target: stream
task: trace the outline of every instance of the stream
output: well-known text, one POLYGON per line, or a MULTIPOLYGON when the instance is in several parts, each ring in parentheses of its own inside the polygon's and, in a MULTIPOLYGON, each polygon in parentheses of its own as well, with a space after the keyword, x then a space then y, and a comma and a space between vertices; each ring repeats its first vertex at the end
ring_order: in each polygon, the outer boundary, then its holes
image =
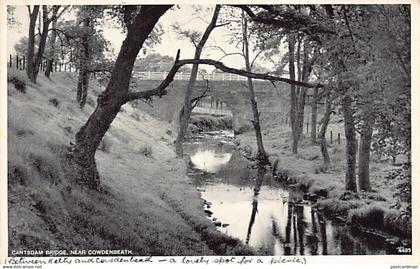
POLYGON ((233 133, 225 131, 218 131, 199 134, 186 143, 184 147, 191 160, 189 176, 193 179, 205 204, 203 210, 219 231, 236 238, 255 249, 258 255, 355 255, 359 254, 372 255, 394 254, 396 252, 383 240, 353 231, 346 226, 327 219, 307 202, 301 199, 302 195, 286 189, 273 180, 271 176, 262 169, 250 169, 250 163, 235 148, 233 141, 233 133))

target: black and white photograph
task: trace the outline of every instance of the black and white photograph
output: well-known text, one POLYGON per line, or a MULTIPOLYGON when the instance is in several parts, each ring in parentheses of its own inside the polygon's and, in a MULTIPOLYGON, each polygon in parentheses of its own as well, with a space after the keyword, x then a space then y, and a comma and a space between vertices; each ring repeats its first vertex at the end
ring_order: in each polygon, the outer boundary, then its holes
POLYGON ((39 1, 36 5, 14 2, 5 4, 4 45, 2 49, 3 96, 6 110, 2 149, 8 157, 4 162, 6 214, 6 257, 153 257, 185 256, 194 264, 194 257, 227 257, 225 263, 240 261, 240 257, 268 256, 274 264, 277 256, 298 263, 308 256, 373 256, 413 257, 415 243, 413 214, 416 194, 412 190, 412 120, 416 120, 412 111, 412 5, 408 2, 388 4, 362 3, 228 3, 90 4, 39 1))

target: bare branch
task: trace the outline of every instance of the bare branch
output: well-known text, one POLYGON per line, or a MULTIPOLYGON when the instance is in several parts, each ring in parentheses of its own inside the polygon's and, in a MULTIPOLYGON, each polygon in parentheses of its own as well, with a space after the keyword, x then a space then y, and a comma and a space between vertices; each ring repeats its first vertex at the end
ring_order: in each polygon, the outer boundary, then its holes
POLYGON ((231 22, 225 22, 227 23, 223 23, 215 25, 214 28, 221 27, 231 24, 231 22))
POLYGON ((229 56, 236 55, 244 56, 243 53, 240 52, 228 53, 221 47, 219 46, 213 46, 210 48, 214 48, 220 50, 224 55, 216 61, 220 61, 224 58, 229 56))
POLYGON ((64 7, 59 14, 56 15, 57 20, 59 18, 60 18, 63 13, 69 8, 70 8, 70 5, 68 5, 64 6, 64 7))
POLYGON ((192 106, 191 110, 192 110, 196 107, 198 103, 202 98, 207 97, 207 93, 208 93, 210 89, 208 83, 209 85, 209 81, 207 79, 206 82, 206 88, 201 95, 192 99, 191 100, 192 106))
POLYGON ((167 94, 167 91, 165 90, 173 80, 176 73, 182 65, 193 64, 198 64, 211 65, 222 71, 229 73, 235 74, 246 77, 257 79, 267 80, 273 83, 273 82, 277 81, 284 82, 289 84, 301 86, 309 88, 319 87, 320 88, 324 87, 324 85, 319 83, 314 83, 297 81, 286 78, 274 76, 273 75, 257 73, 250 72, 225 66, 222 62, 217 61, 210 59, 189 59, 179 60, 180 54, 180 50, 178 50, 175 60, 174 64, 164 80, 160 84, 159 86, 153 89, 145 91, 137 92, 132 92, 128 93, 126 97, 125 102, 127 102, 138 99, 143 99, 147 100, 154 96, 158 96, 161 97, 167 94))
POLYGON ((190 59, 184 60, 179 60, 177 64, 181 66, 188 64, 198 64, 211 65, 222 71, 229 73, 235 74, 246 77, 257 79, 272 81, 278 81, 283 82, 294 85, 301 86, 309 88, 320 87, 324 87, 324 85, 319 83, 314 83, 297 81, 282 77, 279 77, 267 74, 255 73, 228 67, 221 62, 215 60, 209 59, 196 59, 198 60, 190 59))
POLYGON ((250 65, 251 68, 251 70, 256 60, 260 55, 263 51, 264 53, 264 49, 261 49, 256 55, 252 61, 250 65))
POLYGON ((173 80, 175 75, 178 70, 182 65, 179 65, 180 50, 178 50, 176 55, 174 64, 171 69, 168 73, 165 79, 161 82, 159 86, 154 89, 149 90, 140 92, 136 92, 128 93, 125 102, 127 102, 138 99, 149 99, 153 96, 157 96, 162 97, 162 96, 167 94, 166 88, 173 80))

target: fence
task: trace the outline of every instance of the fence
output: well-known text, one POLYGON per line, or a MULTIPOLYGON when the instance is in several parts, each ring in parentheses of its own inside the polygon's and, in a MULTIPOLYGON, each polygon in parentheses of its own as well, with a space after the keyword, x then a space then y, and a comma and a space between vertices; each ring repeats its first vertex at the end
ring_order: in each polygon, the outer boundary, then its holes
MULTIPOLYGON (((9 57, 8 66, 10 68, 14 68, 18 70, 26 70, 26 63, 27 65, 26 57, 17 55, 13 57, 10 53, 9 57)), ((70 63, 63 62, 57 61, 53 61, 52 64, 52 72, 77 72, 77 69, 75 65, 70 63)), ((47 60, 43 60, 40 64, 39 69, 41 71, 45 71, 48 63, 47 60)))
MULTIPOLYGON (((338 132, 334 134, 333 130, 330 130, 329 132, 329 136, 328 138, 328 133, 327 131, 326 138, 327 142, 328 142, 331 144, 335 143, 333 142, 335 141, 338 145, 341 144, 341 134, 342 133, 338 132)), ((286 125, 291 126, 290 121, 288 115, 286 115, 283 122, 286 125)), ((309 122, 305 122, 304 125, 306 125, 306 134, 309 134, 310 130, 310 124, 309 122)))
MULTIPOLYGON (((201 80, 222 81, 246 81, 247 78, 236 74, 215 72, 216 73, 206 73, 197 75, 197 80, 201 80)), ((168 72, 160 72, 144 71, 139 72, 133 72, 133 77, 142 80, 162 80, 167 76, 168 72)), ((190 80, 191 72, 177 72, 173 80, 190 80)))
MULTIPOLYGON (((197 80, 224 81, 245 81, 248 79, 246 77, 235 74, 220 72, 216 72, 212 73, 202 73, 197 75, 197 80)), ((139 72, 133 71, 133 77, 140 80, 162 80, 167 76, 168 72, 163 72, 143 71, 139 72)), ((52 64, 52 72, 77 72, 77 66, 71 63, 60 61, 55 60, 52 64)), ((9 57, 8 66, 10 68, 15 68, 19 70, 25 70, 27 64, 25 56, 18 56, 20 55, 12 56, 10 53, 9 57)), ((191 72, 177 72, 173 80, 190 80, 191 72)), ((45 71, 47 67, 47 60, 43 60, 40 64, 40 71, 45 71)))

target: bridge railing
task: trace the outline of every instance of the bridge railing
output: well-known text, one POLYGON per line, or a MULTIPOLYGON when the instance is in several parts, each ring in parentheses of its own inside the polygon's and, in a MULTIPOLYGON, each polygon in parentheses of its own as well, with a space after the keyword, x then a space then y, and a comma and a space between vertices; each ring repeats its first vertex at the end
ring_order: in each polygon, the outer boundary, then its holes
MULTIPOLYGON (((206 74, 197 74, 197 80, 202 80, 223 81, 244 81, 248 78, 235 74, 227 73, 209 73, 211 74, 206 73, 206 74)), ((133 71, 133 77, 140 80, 162 80, 167 76, 168 72, 159 72, 145 71, 137 72, 133 71)), ((179 72, 175 74, 174 80, 190 80, 191 72, 179 72)))

